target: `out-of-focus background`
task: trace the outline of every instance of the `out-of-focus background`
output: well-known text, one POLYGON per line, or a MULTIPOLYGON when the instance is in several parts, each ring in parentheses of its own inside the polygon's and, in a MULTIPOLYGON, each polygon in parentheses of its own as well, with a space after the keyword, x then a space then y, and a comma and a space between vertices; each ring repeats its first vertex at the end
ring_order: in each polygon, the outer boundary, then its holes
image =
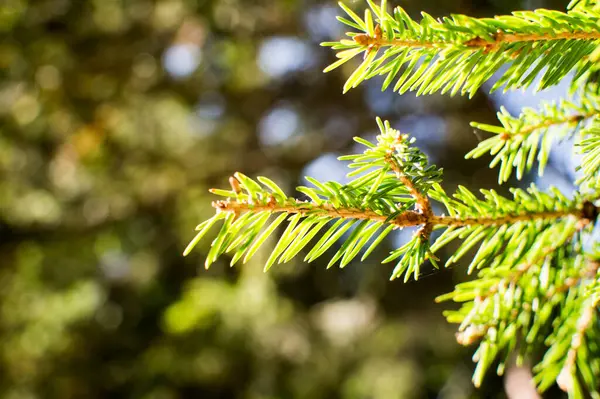
MULTIPOLYGON (((291 192, 307 176, 344 181, 345 167, 336 157, 356 150, 352 136, 375 137, 375 115, 391 120, 394 126, 417 137, 419 144, 445 172, 445 186, 494 187, 497 173, 486 168, 489 160, 463 161, 463 156, 479 139, 467 123, 472 120, 491 122, 500 103, 517 112, 527 96, 520 94, 502 98, 480 94, 473 99, 380 93, 380 81, 370 82, 342 97, 341 90, 352 64, 324 76, 320 71, 335 58, 318 43, 339 38, 346 29, 334 20, 340 11, 334 1, 298 0, 3 0, 0 4, 0 398, 87 398, 120 397, 154 399, 189 398, 333 398, 358 399, 504 397, 503 380, 491 375, 479 391, 470 386, 472 348, 460 348, 441 312, 452 304, 434 304, 433 299, 467 277, 461 268, 426 274, 417 282, 387 281, 391 268, 378 262, 385 256, 383 249, 363 263, 355 262, 342 270, 325 268, 326 260, 307 265, 298 260, 261 273, 270 244, 247 266, 230 268, 225 258, 206 272, 202 266, 210 239, 203 241, 187 259, 180 254, 194 234, 194 226, 212 215, 210 187, 227 188, 227 178, 235 171, 270 177, 291 192)), ((435 16, 457 13, 484 16, 540 7, 564 9, 567 1, 467 0, 404 0, 387 2, 405 7, 413 17, 423 10, 435 16)), ((548 172, 556 185, 565 166, 559 159, 548 172)), ((391 237, 384 249, 389 250, 405 239, 410 232, 391 237)), ((346 2, 357 9, 366 7, 362 1, 346 2)))

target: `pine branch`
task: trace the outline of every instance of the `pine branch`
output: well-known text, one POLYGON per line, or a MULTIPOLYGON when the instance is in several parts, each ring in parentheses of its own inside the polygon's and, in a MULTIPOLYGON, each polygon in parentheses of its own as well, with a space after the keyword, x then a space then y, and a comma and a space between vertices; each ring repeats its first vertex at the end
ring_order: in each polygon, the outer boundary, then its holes
MULTIPOLYGON (((398 228, 417 226, 427 223, 426 217, 422 214, 408 210, 403 212, 390 220, 388 216, 382 215, 370 210, 364 210, 352 208, 337 208, 330 204, 323 204, 317 205, 313 202, 296 200, 295 198, 288 198, 286 203, 280 204, 273 202, 270 204, 258 205, 244 201, 216 201, 212 203, 213 207, 219 212, 229 212, 238 215, 246 212, 255 213, 284 213, 289 215, 296 214, 303 216, 315 214, 333 219, 336 218, 344 219, 363 220, 385 223, 398 228)), ((445 223, 452 223, 449 220, 445 223)))
MULTIPOLYGON (((578 352, 582 349, 586 332, 592 325, 595 319, 596 308, 600 298, 590 298, 584 306, 578 319, 575 331, 572 336, 570 348, 569 348, 563 368, 557 378, 557 382, 559 386, 563 391, 568 392, 581 391, 581 388, 577 388, 577 384, 575 383, 578 352)), ((583 396, 583 392, 581 392, 580 396, 583 396)))
POLYGON ((420 227, 411 240, 403 246, 393 251, 383 262, 398 261, 391 277, 418 278, 421 264, 428 259, 437 266, 434 253, 455 239, 460 239, 464 242, 457 252, 448 260, 447 265, 457 261, 478 243, 479 248, 468 271, 494 264, 500 259, 511 259, 522 252, 527 240, 515 239, 521 234, 559 224, 561 220, 565 223, 584 223, 591 218, 582 196, 571 200, 556 191, 543 194, 533 186, 526 191, 513 189, 513 199, 504 198, 493 191, 482 190, 484 198, 480 199, 462 186, 452 198, 448 196, 438 184, 442 171, 428 164, 426 156, 411 144, 415 141, 391 128, 390 123, 377 120, 381 131, 375 144, 359 138, 355 140, 366 147, 364 153, 340 157, 353 162, 348 166, 355 170, 348 175, 355 178, 345 185, 333 182, 322 183, 307 177, 314 187, 299 187, 298 190, 308 196, 311 200, 298 200, 288 196, 273 182, 261 176, 257 182, 239 173, 229 180, 233 190, 211 189, 213 193, 228 199, 212 202, 217 211, 215 216, 198 226, 199 233, 186 249, 185 255, 191 250, 217 220, 224 220, 221 230, 212 244, 206 262, 207 267, 226 252, 233 252, 232 264, 243 258, 246 262, 287 218, 288 223, 265 267, 269 268, 276 262, 288 262, 311 243, 314 237, 330 222, 335 221, 306 255, 305 260, 312 261, 321 256, 347 232, 349 236, 331 260, 329 267, 339 261, 342 267, 348 264, 371 242, 362 259, 369 255, 393 229, 408 227, 420 227), (437 215, 432 212, 431 200, 443 202, 450 215, 437 215), (431 245, 430 233, 437 228, 447 228, 431 245))
POLYGON ((554 321, 555 333, 551 334, 546 341, 548 348, 541 362, 534 368, 540 389, 544 390, 556 381, 561 389, 569 393, 569 397, 578 398, 586 398, 590 392, 594 398, 599 394, 597 388, 599 384, 600 348, 597 343, 600 338, 600 333, 597 322, 597 307, 600 300, 600 286, 595 275, 594 275, 570 289, 561 304, 561 311, 554 321))
POLYGON ((584 280, 593 278, 597 275, 600 268, 600 262, 596 260, 588 260, 586 267, 585 267, 576 274, 576 276, 566 278, 563 284, 559 286, 555 286, 547 292, 547 297, 550 298, 557 294, 568 292, 571 288, 575 287, 584 281, 584 280))
MULTIPOLYGON (((304 216, 311 214, 318 214, 326 217, 335 218, 376 221, 389 224, 395 227, 400 228, 432 224, 436 226, 454 227, 479 226, 493 227, 521 222, 533 222, 537 220, 548 220, 552 221, 569 216, 581 217, 581 210, 577 208, 555 211, 528 212, 524 213, 504 215, 495 217, 463 217, 439 216, 433 215, 428 218, 425 214, 409 210, 404 211, 392 219, 387 216, 379 214, 373 211, 350 208, 337 208, 329 204, 323 204, 317 205, 313 202, 301 201, 289 197, 286 204, 279 204, 275 203, 260 205, 243 201, 215 201, 212 205, 219 212, 230 212, 237 215, 244 212, 259 213, 264 212, 275 213, 298 214, 304 216)), ((216 193, 216 189, 210 191, 216 193)))
POLYGON ((398 148, 403 145, 404 138, 400 136, 395 144, 393 150, 391 147, 388 151, 388 155, 385 159, 396 176, 407 188, 411 196, 414 198, 421 209, 429 208, 429 202, 428 198, 423 196, 413 183, 409 176, 404 172, 403 167, 394 157, 394 153, 402 153, 404 149, 398 148))
MULTIPOLYGON (((508 268, 499 266, 493 271, 485 270, 480 272, 478 280, 470 282, 459 284, 454 291, 436 298, 436 302, 451 300, 458 302, 474 302, 465 306, 456 312, 445 312, 449 321, 461 324, 456 335, 457 342, 462 345, 468 346, 484 338, 492 328, 496 328, 500 322, 497 313, 496 305, 502 302, 498 299, 505 297, 509 291, 518 287, 522 278, 530 271, 538 275, 539 270, 532 270, 541 265, 547 265, 556 256, 556 252, 565 246, 574 236, 576 229, 572 229, 559 239, 557 244, 546 247, 538 253, 524 257, 529 259, 521 262, 516 267, 508 268), (493 319, 482 318, 489 310, 489 303, 494 304, 493 319), (474 314, 481 314, 475 319, 474 314)), ((514 322, 520 313, 512 311, 505 322, 514 322)), ((529 302, 525 301, 519 306, 528 312, 534 306, 529 302)), ((569 287, 563 285, 557 289, 553 287, 549 290, 554 293, 567 291, 569 287)), ((475 384, 479 385, 481 381, 476 379, 475 384)), ((479 376, 483 375, 484 370, 480 370, 479 376)), ((549 299, 553 295, 545 295, 549 299)), ((514 303, 512 301, 513 309, 519 309, 514 307, 514 303)))
MULTIPOLYGON (((567 227, 564 235, 553 241, 558 242, 548 247, 538 246, 540 251, 531 255, 527 254, 529 259, 519 264, 509 272, 496 280, 498 281, 484 290, 480 290, 476 298, 479 302, 493 296, 497 293, 504 290, 508 287, 518 284, 522 277, 533 268, 551 259, 555 256, 556 251, 565 246, 568 242, 572 240, 579 229, 574 226, 560 226, 567 227)), ((570 287, 576 284, 575 279, 571 279, 563 285, 557 288, 551 289, 551 293, 555 293, 567 291, 570 287)), ((492 279, 491 273, 482 273, 488 282, 492 279)), ((463 299, 465 293, 460 291, 461 286, 457 286, 457 291, 463 299)), ((545 237, 541 236, 539 241, 544 242, 548 240, 548 233, 545 237)), ((554 230, 546 230, 545 234, 549 232, 554 233, 554 230)), ((444 297, 439 297, 436 301, 441 301, 444 297)), ((505 274, 504 269, 501 274, 505 274)))
MULTIPOLYGON (((546 332, 552 320, 552 314, 560 304, 565 294, 547 295, 547 291, 558 285, 562 286, 563 276, 556 268, 564 265, 566 260, 570 259, 571 241, 576 230, 574 224, 550 229, 544 234, 545 238, 538 241, 537 246, 543 249, 525 254, 517 267, 510 267, 511 263, 502 263, 493 268, 481 272, 477 280, 461 284, 451 293, 438 300, 452 299, 457 302, 465 302, 459 310, 444 312, 449 322, 460 323, 457 341, 463 345, 469 345, 479 341, 479 348, 474 359, 478 363, 473 378, 475 386, 479 386, 485 374, 494 362, 499 358, 498 374, 502 374, 505 364, 514 352, 518 351, 517 362, 522 363, 526 355, 530 357, 543 345, 546 332), (554 234, 557 244, 543 247, 554 234), (565 227, 567 232, 560 236, 555 235, 561 231, 561 227, 565 227)), ((576 267, 569 268, 569 272, 576 267)))
POLYGON ((519 181, 527 171, 531 170, 537 159, 539 174, 542 175, 548 160, 550 151, 554 142, 570 137, 581 131, 583 137, 587 134, 586 123, 592 118, 597 117, 600 113, 600 102, 597 96, 588 94, 581 99, 579 104, 564 100, 557 104, 551 103, 544 103, 539 111, 531 108, 525 108, 519 117, 512 117, 504 107, 498 114, 498 118, 503 126, 496 126, 472 122, 471 126, 496 135, 479 143, 477 147, 467 154, 465 158, 478 158, 489 152, 495 156, 489 167, 500 164, 499 183, 506 182, 515 168, 519 181))
MULTIPOLYGON (((522 343, 518 357, 522 361, 526 354, 532 355, 543 344, 544 333, 548 328, 553 311, 562 304, 567 296, 587 280, 594 278, 600 263, 575 254, 581 252, 581 241, 577 238, 585 231, 589 232, 597 213, 596 207, 587 202, 582 211, 586 216, 582 219, 566 219, 551 224, 539 225, 535 234, 526 234, 521 246, 507 247, 503 251, 510 256, 502 256, 480 272, 476 280, 460 284, 450 293, 436 298, 437 302, 449 300, 464 303, 459 310, 444 312, 449 322, 460 323, 456 341, 463 345, 470 345, 480 340, 479 348, 474 359, 478 363, 473 378, 475 386, 480 385, 484 375, 494 361, 500 356, 499 375, 503 372, 505 363, 517 348, 517 343, 522 343)), ((548 387, 540 385, 542 390, 548 387)))
POLYGON ((538 220, 545 220, 554 221, 568 216, 581 217, 581 210, 577 208, 573 208, 561 211, 549 211, 529 212, 493 217, 468 217, 462 218, 458 217, 438 216, 433 216, 428 222, 426 218, 422 223, 418 223, 419 225, 429 222, 437 226, 447 226, 456 227, 475 226, 494 227, 522 222, 534 222, 538 220))
POLYGON ((419 94, 427 94, 439 91, 473 95, 478 88, 505 65, 510 64, 491 90, 529 87, 538 75, 543 75, 536 89, 544 89, 557 83, 575 68, 575 81, 581 78, 592 68, 593 63, 586 59, 597 47, 600 36, 599 13, 587 8, 580 8, 564 13, 542 9, 533 11, 516 12, 512 15, 478 19, 460 15, 436 19, 425 13, 419 23, 409 17, 402 8, 397 7, 392 14, 368 0, 372 12, 368 9, 362 19, 346 6, 339 3, 351 19, 337 18, 360 33, 348 33, 350 40, 322 43, 338 51, 338 60, 324 71, 329 71, 345 63, 359 54, 364 53, 365 59, 349 78, 344 87, 344 92, 377 75, 385 75, 384 90, 397 78, 394 90, 403 93, 408 90, 415 91, 419 94), (405 72, 396 78, 403 67, 405 72))
POLYGON ((596 255, 573 255, 582 249, 575 237, 583 232, 584 225, 568 224, 553 227, 537 238, 538 242, 517 267, 506 267, 502 264, 481 272, 477 280, 458 285, 454 292, 440 297, 438 301, 452 299, 457 302, 465 302, 460 310, 444 312, 450 322, 461 323, 456 340, 463 345, 470 345, 481 340, 474 360, 478 363, 473 379, 477 387, 495 359, 500 358, 498 373, 502 374, 505 363, 514 351, 518 350, 517 362, 522 362, 525 356, 532 357, 547 344, 550 348, 543 361, 534 369, 540 390, 544 391, 557 379, 562 388, 572 394, 583 391, 575 371, 585 377, 587 387, 596 387, 597 369, 590 362, 591 356, 582 345, 584 334, 597 334, 596 330, 588 331, 592 326, 590 315, 598 302, 584 304, 595 290, 600 293, 596 278, 600 265, 596 255), (560 326, 556 336, 551 336, 548 343, 545 338, 551 323, 560 326), (553 312, 563 307, 563 318, 553 319, 553 312), (547 248, 538 244, 552 242, 547 248))
POLYGON ((404 141, 402 137, 399 136, 393 150, 390 147, 389 156, 386 157, 386 161, 389 165, 391 170, 395 173, 400 182, 402 182, 416 202, 415 206, 418 213, 424 219, 423 226, 419 232, 420 237, 424 241, 428 241, 433 229, 433 224, 432 219, 434 215, 428 197, 423 195, 417 188, 411 179, 404 171, 403 167, 392 154, 397 153, 402 153, 404 149, 398 148, 404 145, 404 141))
MULTIPOLYGON (((596 40, 600 39, 600 32, 564 32, 556 35, 552 32, 535 34, 505 34, 501 31, 497 31, 489 37, 484 39, 479 36, 461 43, 465 48, 478 50, 482 49, 487 53, 499 51, 503 49, 503 45, 508 44, 524 42, 537 42, 561 40, 596 40)), ((449 42, 440 40, 428 42, 412 40, 402 40, 398 39, 386 40, 377 35, 373 37, 366 35, 361 37, 354 36, 354 40, 360 44, 377 48, 388 47, 403 47, 430 48, 453 47, 457 42, 449 42)))

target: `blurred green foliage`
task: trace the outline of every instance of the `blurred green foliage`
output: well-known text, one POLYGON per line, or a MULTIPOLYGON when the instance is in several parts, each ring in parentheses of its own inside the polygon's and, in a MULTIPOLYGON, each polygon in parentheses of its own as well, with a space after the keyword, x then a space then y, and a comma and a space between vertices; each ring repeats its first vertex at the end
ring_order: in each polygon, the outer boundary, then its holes
MULTIPOLYGON (((208 272, 201 269, 204 247, 185 260, 180 256, 197 222, 211 216, 207 189, 236 171, 273 176, 284 188, 299 184, 304 166, 321 155, 347 150, 354 135, 371 135, 373 107, 388 107, 378 114, 424 130, 419 138, 446 170, 446 180, 464 184, 495 180, 494 173, 462 162, 462 156, 477 140, 465 127, 480 112, 493 117, 488 101, 447 100, 442 98, 386 97, 383 106, 373 100, 366 89, 342 97, 340 88, 350 68, 324 77, 320 72, 331 56, 317 44, 336 35, 335 1, 288 0, 4 0, 0 5, 0 392, 2 398, 83 398, 106 397, 159 398, 311 398, 386 399, 420 397, 461 398, 472 395, 486 397, 502 391, 498 381, 490 381, 482 392, 471 392, 468 352, 459 348, 431 298, 448 290, 463 273, 441 272, 416 284, 387 283, 388 269, 371 263, 354 264, 342 271, 294 262, 264 276, 260 255, 244 268, 232 269, 222 262, 208 272), (305 52, 295 62, 290 48, 305 52), (433 119, 443 131, 429 131, 433 119)), ((437 15, 453 12, 485 15, 521 7, 515 2, 422 0, 402 3, 415 14, 422 9, 437 15)))

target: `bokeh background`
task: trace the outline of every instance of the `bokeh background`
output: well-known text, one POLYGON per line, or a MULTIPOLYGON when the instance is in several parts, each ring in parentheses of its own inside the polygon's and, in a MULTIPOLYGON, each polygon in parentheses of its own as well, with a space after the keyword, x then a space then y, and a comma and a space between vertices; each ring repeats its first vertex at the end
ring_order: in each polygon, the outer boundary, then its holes
MULTIPOLYGON (((435 273, 427 268, 419 282, 388 282, 391 266, 378 264, 385 252, 405 240, 407 232, 391 237, 383 248, 364 263, 355 262, 342 270, 325 268, 324 261, 309 265, 297 260, 261 273, 271 242, 247 266, 230 268, 225 258, 206 272, 202 266, 210 240, 203 241, 187 259, 181 256, 198 223, 212 215, 210 187, 227 188, 227 177, 239 170, 250 176, 267 175, 291 192, 306 176, 343 181, 346 169, 335 157, 357 150, 352 136, 375 137, 375 115, 391 120, 394 126, 417 137, 419 145, 445 170, 446 187, 494 188, 497 173, 486 168, 488 160, 464 161, 462 156, 482 138, 467 125, 472 120, 491 122, 501 103, 515 111, 526 101, 534 103, 540 98, 518 93, 502 98, 481 93, 473 99, 380 93, 380 81, 371 81, 343 96, 340 90, 352 64, 324 76, 322 69, 335 58, 318 43, 339 38, 346 29, 334 20, 339 11, 335 1, 295 0, 1 0, 0 5, 0 398, 92 398, 119 397, 153 399, 196 398, 333 398, 358 399, 504 397, 503 379, 491 375, 479 391, 470 386, 472 348, 462 348, 454 341, 455 326, 447 325, 441 312, 452 304, 435 304, 433 299, 467 277, 460 267, 435 273)), ((541 7, 563 9, 568 1, 468 0, 404 0, 387 2, 405 7, 415 18, 422 9, 437 17, 456 12, 480 16, 541 7)), ((551 183, 568 186, 567 160, 554 160, 548 173, 551 183)), ((366 3, 351 0, 346 3, 360 10, 366 3)))

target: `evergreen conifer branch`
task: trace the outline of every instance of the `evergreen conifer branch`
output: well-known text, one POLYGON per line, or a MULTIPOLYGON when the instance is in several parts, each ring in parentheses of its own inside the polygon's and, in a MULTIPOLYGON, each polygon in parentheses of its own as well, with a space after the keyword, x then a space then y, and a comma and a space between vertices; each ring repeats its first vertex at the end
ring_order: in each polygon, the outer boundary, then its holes
MULTIPOLYGON (((427 220, 433 216, 431 206, 428 198, 419 191, 413 182, 404 171, 402 165, 393 157, 394 152, 402 152, 396 148, 394 150, 390 149, 386 158, 386 162, 389 164, 390 168, 395 174, 400 182, 408 189, 408 191, 415 201, 416 207, 423 215, 427 220)), ((402 145, 402 138, 397 145, 402 145)))
MULTIPOLYGON (((563 247, 572 240, 579 229, 573 224, 561 224, 559 227, 564 233, 553 241, 554 243, 546 247, 540 245, 536 247, 537 252, 531 252, 526 254, 526 259, 510 269, 506 270, 498 267, 499 274, 490 273, 487 269, 480 273, 480 277, 485 278, 486 282, 486 286, 480 286, 471 282, 463 284, 459 284, 454 292, 435 298, 439 302, 452 299, 460 303, 466 299, 466 293, 470 291, 472 295, 480 301, 493 296, 507 287, 518 284, 522 277, 533 268, 551 259, 555 256, 556 251, 563 247)), ((549 293, 563 292, 576 284, 574 277, 559 287, 554 287, 550 288, 549 293)), ((554 234, 556 230, 552 229, 546 231, 546 236, 550 234, 554 234)), ((549 237, 540 237, 542 242, 548 242, 549 237)))
POLYGON ((594 65, 586 58, 597 48, 600 37, 599 13, 590 9, 577 8, 566 13, 544 10, 516 12, 512 15, 480 19, 459 15, 437 19, 423 12, 421 22, 414 21, 401 7, 394 8, 393 14, 369 1, 372 12, 367 9, 363 19, 345 5, 339 3, 351 19, 339 18, 341 22, 359 31, 348 33, 350 40, 322 43, 338 51, 337 56, 339 60, 326 69, 326 73, 364 52, 364 60, 348 79, 344 87, 344 92, 359 85, 363 81, 378 75, 386 76, 383 86, 384 90, 396 79, 394 90, 403 93, 408 90, 415 91, 419 94, 427 94, 439 91, 473 95, 477 89, 504 65, 511 64, 493 86, 492 91, 502 87, 506 90, 513 88, 528 87, 538 75, 543 74, 537 88, 542 89, 555 84, 575 68, 575 81, 583 77, 594 65))
POLYGON ((554 333, 550 334, 544 343, 548 348, 542 360, 533 368, 536 373, 535 379, 541 391, 545 390, 555 382, 573 398, 598 397, 598 367, 600 367, 600 349, 597 344, 600 337, 597 318, 598 292, 598 278, 594 277, 583 281, 577 286, 570 289, 562 299, 560 305, 560 313, 553 321, 554 333))
MULTIPOLYGON (((328 203, 318 205, 308 201, 300 201, 294 198, 288 198, 287 203, 281 205, 274 203, 262 205, 257 205, 243 201, 213 201, 213 207, 219 212, 228 212, 238 215, 246 212, 255 213, 261 213, 265 212, 274 213, 298 214, 304 216, 311 214, 318 214, 325 217, 334 218, 376 221, 392 225, 396 228, 401 228, 431 224, 442 227, 487 226, 494 227, 521 222, 533 222, 537 220, 548 220, 552 221, 569 216, 580 216, 581 212, 578 208, 574 208, 562 211, 553 211, 525 212, 517 214, 502 215, 495 217, 463 217, 439 216, 433 215, 429 218, 421 212, 406 210, 397 215, 393 219, 370 210, 364 210, 353 208, 337 208, 328 203)), ((211 192, 217 192, 213 188, 211 192)))
POLYGON ((587 265, 574 276, 566 278, 563 284, 559 286, 555 286, 546 293, 549 298, 558 293, 565 293, 570 289, 576 286, 586 279, 590 279, 595 277, 600 269, 600 262, 596 260, 588 260, 587 265))
POLYGON ((516 168, 516 177, 520 180, 527 171, 531 170, 537 160, 539 172, 542 175, 548 160, 553 143, 572 136, 581 131, 583 138, 590 132, 585 129, 591 119, 600 115, 600 99, 595 95, 587 94, 578 104, 565 100, 558 103, 544 103, 539 111, 531 108, 525 108, 519 117, 512 117, 503 106, 498 113, 498 118, 502 126, 497 126, 473 122, 471 126, 495 135, 479 143, 477 147, 467 154, 465 158, 478 158, 487 153, 494 155, 490 168, 500 164, 499 183, 507 182, 512 173, 516 168))
POLYGON ((503 353, 507 358, 515 347, 510 347, 517 342, 511 338, 519 336, 529 344, 533 344, 539 332, 548 321, 550 313, 557 303, 558 293, 563 292, 566 284, 574 284, 573 278, 562 276, 553 271, 554 266, 566 258, 565 251, 570 249, 576 236, 587 225, 571 220, 549 226, 540 234, 534 237, 534 242, 527 245, 528 250, 511 257, 503 257, 492 267, 482 270, 477 279, 466 283, 459 284, 453 292, 436 298, 437 302, 451 300, 464 304, 459 310, 444 312, 449 321, 460 324, 457 340, 461 345, 470 345, 482 339, 480 350, 484 353, 478 359, 479 364, 474 377, 475 384, 479 385, 484 374, 495 358, 503 353), (540 311, 543 317, 535 319, 533 312, 540 311), (498 334, 504 334, 501 340, 498 334))
POLYGON ((503 265, 482 274, 480 278, 468 283, 454 294, 454 299, 465 303, 459 311, 444 312, 449 321, 460 323, 457 341, 465 346, 479 341, 479 347, 474 358, 478 365, 472 379, 476 386, 480 385, 485 374, 496 360, 500 360, 497 372, 502 375, 505 363, 516 351, 519 364, 526 357, 535 359, 535 354, 542 349, 545 336, 552 323, 552 315, 564 299, 564 295, 548 296, 544 291, 555 284, 562 284, 562 273, 557 269, 569 256, 568 248, 554 247, 555 251, 548 254, 539 262, 527 262, 522 264, 526 267, 516 280, 512 280, 515 270, 509 269, 508 273, 503 265), (495 291, 491 293, 485 292, 485 286, 490 284, 495 291), (539 280, 540 274, 546 278, 539 280))
MULTIPOLYGON (((500 357, 498 372, 502 374, 505 362, 513 352, 518 351, 518 363, 526 356, 535 359, 537 353, 549 350, 543 360, 534 368, 540 391, 546 390, 557 379, 562 388, 574 395, 582 389, 574 379, 574 372, 581 374, 582 369, 589 369, 583 373, 591 377, 596 374, 588 363, 595 360, 588 355, 582 361, 575 358, 588 350, 581 347, 581 341, 586 333, 598 335, 598 331, 587 331, 598 326, 591 325, 590 314, 595 317, 596 301, 589 302, 591 288, 596 286, 600 264, 597 259, 583 256, 577 236, 590 226, 580 224, 568 224, 559 226, 554 226, 539 238, 542 243, 553 243, 547 247, 531 246, 538 249, 530 252, 524 257, 525 261, 515 267, 507 268, 503 265, 481 271, 477 280, 458 285, 454 292, 440 297, 438 301, 451 299, 457 302, 465 302, 460 310, 444 312, 450 322, 461 323, 456 340, 463 345, 470 345, 480 340, 479 348, 474 359, 479 363, 473 378, 475 385, 479 386, 485 373, 496 359, 500 357), (554 324, 559 332, 547 340, 544 338, 554 324), (564 318, 554 319, 553 313, 563 308, 564 318), (570 304, 568 312, 564 310, 565 303, 570 304)), ((590 383, 587 387, 596 387, 597 384, 590 383)))
POLYGON ((486 53, 503 50, 502 45, 507 44, 526 42, 536 42, 566 40, 596 40, 600 39, 600 32, 570 31, 557 34, 553 32, 533 34, 504 34, 502 31, 498 30, 489 37, 485 39, 478 37, 462 42, 445 41, 441 40, 428 42, 419 40, 409 40, 395 39, 389 40, 383 39, 383 32, 378 33, 377 29, 382 29, 375 27, 375 35, 372 37, 367 35, 361 36, 353 36, 354 41, 361 45, 370 46, 374 48, 391 47, 439 48, 448 47, 454 47, 457 43, 461 44, 468 49, 475 50, 483 49, 486 53))
POLYGON ((232 190, 211 189, 213 193, 228 199, 212 202, 217 212, 215 216, 198 226, 199 233, 186 250, 186 255, 217 220, 224 220, 219 234, 213 242, 206 261, 207 267, 226 252, 233 252, 232 265, 241 259, 248 260, 268 237, 287 219, 287 226, 266 265, 267 270, 276 262, 287 262, 311 243, 313 238, 330 222, 336 221, 306 255, 305 260, 312 261, 320 256, 347 232, 349 236, 330 262, 329 267, 339 261, 342 267, 347 265, 373 240, 363 259, 394 229, 409 227, 421 227, 408 243, 392 252, 383 262, 398 261, 392 277, 418 278, 421 264, 428 259, 437 266, 435 252, 455 239, 462 239, 462 245, 448 261, 447 265, 460 260, 472 247, 479 246, 469 270, 479 269, 502 259, 517 262, 529 240, 517 240, 522 233, 534 238, 533 231, 559 226, 563 223, 584 223, 589 220, 583 197, 568 199, 556 190, 550 193, 543 193, 533 186, 526 191, 514 189, 512 199, 508 199, 491 190, 482 190, 483 199, 478 198, 463 186, 450 198, 439 185, 442 171, 428 164, 427 157, 419 150, 411 145, 414 140, 392 128, 389 123, 377 120, 381 131, 376 144, 357 138, 366 148, 364 153, 340 157, 353 162, 348 166, 355 170, 348 175, 355 178, 345 185, 334 182, 320 182, 307 177, 314 187, 298 187, 311 200, 299 200, 288 196, 273 182, 263 177, 258 182, 240 173, 230 179, 232 190), (444 203, 449 215, 437 215, 432 212, 431 200, 444 203), (430 244, 431 231, 441 228, 447 229, 430 244), (272 215, 280 215, 268 225, 272 215))
MULTIPOLYGON (((594 295, 587 299, 582 307, 581 312, 576 324, 575 329, 571 337, 571 343, 562 369, 557 378, 557 382, 560 388, 566 392, 578 392, 577 394, 583 397, 585 394, 578 380, 577 362, 582 360, 585 362, 593 361, 593 359, 581 359, 582 355, 586 357, 582 350, 588 331, 596 320, 596 310, 600 297, 594 295)), ((591 373, 587 373, 588 375, 583 377, 591 377, 592 381, 586 381, 591 386, 598 386, 597 381, 591 373)))

